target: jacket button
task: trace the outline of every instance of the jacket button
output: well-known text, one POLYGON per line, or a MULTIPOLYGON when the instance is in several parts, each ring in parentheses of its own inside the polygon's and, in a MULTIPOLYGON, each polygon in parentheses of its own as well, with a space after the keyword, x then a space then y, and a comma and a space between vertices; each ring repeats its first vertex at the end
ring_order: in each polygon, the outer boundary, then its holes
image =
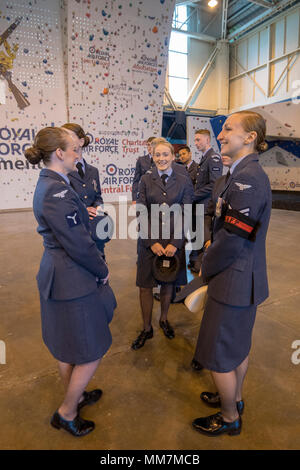
POLYGON ((164 196, 166 196, 166 193, 163 193, 164 196))
POLYGON ((86 200, 88 196, 86 195, 84 197, 86 200))
POLYGON ((83 184, 83 187, 86 187, 86 184, 83 184))

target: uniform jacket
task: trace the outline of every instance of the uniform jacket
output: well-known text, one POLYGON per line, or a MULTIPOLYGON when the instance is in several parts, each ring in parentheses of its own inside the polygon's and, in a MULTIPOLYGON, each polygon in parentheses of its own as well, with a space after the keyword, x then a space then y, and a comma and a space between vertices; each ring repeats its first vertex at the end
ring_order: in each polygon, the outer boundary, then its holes
MULTIPOLYGON (((136 163, 135 175, 133 180, 132 189, 132 200, 135 201, 137 200, 138 190, 140 180, 143 175, 153 168, 155 168, 155 164, 151 156, 147 155, 139 157, 136 163)), ((179 173, 185 175, 186 169, 183 165, 179 164, 174 161, 172 165, 173 169, 179 173)))
MULTIPOLYGON (((141 229, 142 243, 148 248, 158 241, 165 248, 169 243, 173 245, 178 249, 182 247, 184 243, 184 238, 183 225, 175 227, 176 219, 171 211, 170 224, 166 218, 168 213, 168 208, 174 204, 180 205, 181 207, 185 204, 189 205, 190 211, 193 199, 193 186, 186 172, 186 175, 173 170, 164 187, 156 167, 143 176, 140 182, 137 203, 145 207, 146 211, 144 213, 145 217, 143 220, 143 207, 140 212, 140 216, 139 220, 141 229), (151 217, 151 204, 158 204, 166 207, 166 212, 160 212, 158 217, 151 217), (170 236, 163 239, 162 234, 165 224, 170 228, 170 236), (155 230, 160 235, 156 237, 153 233, 155 230), (151 235, 145 239, 144 234, 151 235), (176 236, 180 233, 180 237, 176 236)), ((181 221, 185 220, 182 217, 181 221)))
POLYGON ((99 172, 97 168, 89 164, 84 160, 85 168, 85 172, 83 180, 79 175, 77 171, 73 171, 70 173, 68 175, 74 189, 76 191, 84 205, 87 207, 96 207, 103 204, 103 199, 102 199, 100 182, 99 177, 99 172))
POLYGON ((202 264, 202 273, 204 280, 208 282, 208 294, 219 302, 235 306, 248 306, 252 304, 259 305, 268 297, 268 288, 265 244, 272 203, 272 198, 269 180, 259 163, 257 154, 250 154, 237 165, 221 193, 223 199, 230 209, 236 210, 261 224, 257 232, 255 241, 251 241, 223 228, 225 221, 224 216, 215 217, 213 226, 212 243, 204 254, 202 264))
POLYGON ((189 167, 186 167, 189 175, 192 181, 193 186, 195 187, 196 185, 197 176, 199 171, 199 165, 194 161, 192 161, 189 167))
POLYGON ((137 196, 139 183, 141 178, 150 168, 154 166, 153 160, 151 156, 149 154, 147 155, 138 157, 136 164, 135 173, 132 185, 132 200, 135 201, 137 200, 137 196))
POLYGON ((40 293, 45 299, 62 300, 68 300, 78 298, 89 294, 97 288, 97 279, 104 279, 108 273, 108 269, 90 235, 89 228, 89 218, 88 213, 77 194, 58 173, 48 169, 43 169, 40 173, 33 199, 33 210, 38 223, 37 231, 42 236, 45 250, 41 262, 37 280, 40 293))
POLYGON ((223 166, 222 161, 220 155, 216 153, 214 149, 210 148, 205 154, 199 164, 198 168, 198 172, 196 180, 195 191, 195 201, 202 204, 206 207, 211 197, 211 193, 213 188, 214 183, 216 179, 222 176, 222 172, 223 166))

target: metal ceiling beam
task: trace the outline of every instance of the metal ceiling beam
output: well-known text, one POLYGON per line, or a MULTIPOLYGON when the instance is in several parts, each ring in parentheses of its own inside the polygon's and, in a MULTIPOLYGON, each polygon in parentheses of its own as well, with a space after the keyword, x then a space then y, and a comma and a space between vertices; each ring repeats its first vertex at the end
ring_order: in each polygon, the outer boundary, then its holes
POLYGON ((189 37, 200 40, 204 42, 212 43, 216 43, 216 38, 212 36, 210 36, 200 33, 188 31, 186 31, 176 28, 172 28, 172 32, 175 32, 186 35, 189 37))
POLYGON ((228 35, 227 38, 229 40, 237 38, 241 35, 246 33, 248 30, 253 28, 277 13, 278 13, 285 8, 295 3, 295 0, 282 0, 276 4, 273 8, 269 9, 266 11, 257 16, 228 35))
POLYGON ((253 3, 261 6, 265 8, 270 8, 274 7, 276 3, 272 0, 268 1, 264 0, 247 0, 251 3, 253 3))
POLYGON ((200 90, 204 83, 204 81, 208 74, 220 50, 220 46, 218 44, 214 49, 211 55, 206 63, 202 69, 193 86, 188 95, 185 103, 183 104, 182 109, 183 111, 187 111, 186 110, 190 104, 196 92, 200 90))
POLYGON ((225 40, 226 39, 227 31, 227 26, 228 8, 228 0, 223 0, 222 5, 222 28, 221 39, 225 40))

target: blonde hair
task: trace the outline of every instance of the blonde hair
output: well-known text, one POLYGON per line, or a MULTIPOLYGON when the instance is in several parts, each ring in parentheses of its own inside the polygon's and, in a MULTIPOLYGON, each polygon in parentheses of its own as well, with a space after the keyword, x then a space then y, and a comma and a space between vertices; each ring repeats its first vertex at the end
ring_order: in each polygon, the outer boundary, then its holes
POLYGON ((171 143, 166 140, 165 138, 161 137, 162 138, 157 138, 152 141, 152 145, 153 153, 154 155, 155 149, 158 145, 163 145, 167 146, 170 150, 173 156, 174 154, 175 156, 175 152, 173 147, 171 143))

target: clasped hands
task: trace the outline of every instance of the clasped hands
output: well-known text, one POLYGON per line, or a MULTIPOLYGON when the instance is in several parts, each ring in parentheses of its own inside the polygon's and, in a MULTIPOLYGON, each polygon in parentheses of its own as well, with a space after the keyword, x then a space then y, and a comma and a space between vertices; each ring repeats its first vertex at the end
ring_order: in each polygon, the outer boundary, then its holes
POLYGON ((173 257, 177 249, 174 245, 170 244, 169 244, 164 248, 159 242, 155 242, 151 247, 152 252, 156 255, 160 256, 164 255, 168 257, 173 257))

